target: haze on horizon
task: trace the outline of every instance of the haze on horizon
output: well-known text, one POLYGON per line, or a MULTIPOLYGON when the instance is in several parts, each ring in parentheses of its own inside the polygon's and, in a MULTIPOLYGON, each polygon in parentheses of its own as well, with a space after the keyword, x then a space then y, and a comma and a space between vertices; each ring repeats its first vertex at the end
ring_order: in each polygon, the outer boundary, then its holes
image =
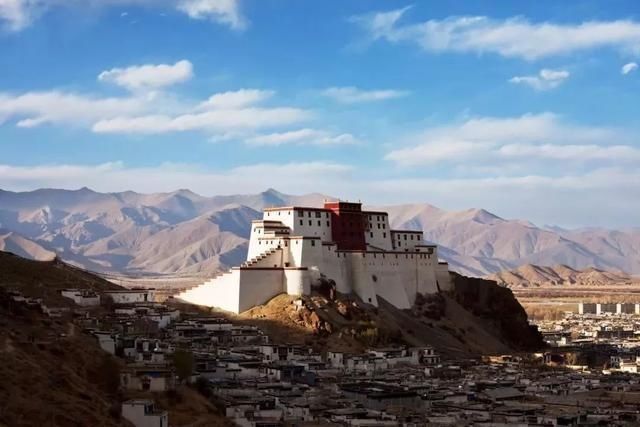
POLYGON ((640 71, 640 23, 636 1, 563 3, 544 1, 525 4, 503 1, 440 4, 383 2, 286 2, 266 0, 135 0, 71 1, 0 0, 0 190, 24 191, 42 188, 90 188, 97 191, 167 192, 185 188, 206 196, 257 193, 271 187, 288 194, 323 193, 376 205, 425 202, 447 209, 484 208, 504 218, 523 218, 542 225, 640 227, 640 146, 638 142, 640 71))

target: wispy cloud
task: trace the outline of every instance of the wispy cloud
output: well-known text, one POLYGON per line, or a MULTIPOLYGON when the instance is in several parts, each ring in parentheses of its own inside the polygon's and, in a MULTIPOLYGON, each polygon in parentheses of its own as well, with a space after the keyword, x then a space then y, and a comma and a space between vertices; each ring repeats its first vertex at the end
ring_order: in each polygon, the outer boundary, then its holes
POLYGON ((250 137, 246 141, 248 145, 263 146, 300 145, 308 145, 327 146, 360 144, 359 140, 349 133, 344 133, 335 135, 323 130, 306 128, 302 129, 278 133, 274 133, 250 137))
POLYGON ((562 84, 570 75, 569 71, 562 70, 542 69, 537 75, 525 76, 516 76, 510 79, 509 82, 517 84, 523 84, 540 91, 548 90, 556 88, 562 84))
MULTIPOLYGON (((97 133, 152 134, 192 131, 198 131, 216 135, 227 133, 242 134, 297 124, 311 119, 313 115, 311 111, 289 106, 266 107, 257 105, 274 95, 275 91, 247 88, 214 94, 204 101, 182 100, 175 94, 151 90, 166 87, 189 79, 194 75, 190 61, 184 60, 171 65, 146 65, 112 69, 99 74, 99 80, 111 82, 131 90, 129 95, 118 97, 103 97, 92 94, 81 94, 59 91, 28 92, 20 94, 0 93, 0 124, 14 121, 18 127, 34 127, 46 124, 68 125, 87 128, 97 133)), ((325 134, 327 142, 332 138, 340 138, 325 134)))
POLYGON ((272 97, 276 92, 271 90, 247 89, 240 89, 235 91, 229 91, 212 95, 210 98, 198 105, 199 110, 217 109, 240 108, 260 103, 272 97))
POLYGON ((620 144, 632 138, 619 130, 605 128, 573 125, 564 122, 556 115, 549 113, 542 114, 530 114, 512 118, 481 117, 468 120, 458 125, 429 129, 413 139, 414 143, 410 146, 393 150, 386 155, 387 159, 404 166, 431 164, 442 162, 471 165, 480 162, 493 162, 500 168, 506 168, 505 160, 518 158, 526 160, 530 163, 535 160, 588 161, 597 160, 627 163, 640 161, 640 150, 630 144, 620 144), (610 141, 618 141, 618 145, 610 145, 610 141))
POLYGON ((638 64, 634 62, 630 62, 622 66, 621 70, 621 74, 626 75, 634 71, 638 68, 638 64))
POLYGON ((407 96, 410 93, 407 91, 391 89, 377 90, 366 90, 351 86, 346 87, 331 87, 326 89, 321 93, 325 96, 335 100, 335 101, 347 104, 362 103, 381 101, 407 96))
POLYGON ((115 68, 104 71, 98 75, 98 80, 115 84, 131 90, 154 89, 165 87, 190 80, 193 76, 193 67, 190 61, 186 60, 182 60, 172 64, 150 64, 135 66, 124 68, 115 68))
POLYGON ((177 2, 177 9, 185 13, 190 17, 194 19, 209 20, 227 25, 236 30, 244 30, 248 26, 248 22, 244 16, 240 13, 238 0, 181 0, 177 2))
POLYGON ((77 9, 86 8, 104 8, 114 6, 135 6, 156 7, 160 8, 171 7, 193 19, 206 20, 227 26, 234 30, 245 30, 248 25, 248 21, 241 11, 239 0, 0 0, 0 21, 8 31, 20 31, 28 27, 50 9, 63 7, 77 9))
POLYGON ((311 113, 302 109, 286 107, 262 108, 253 107, 247 108, 220 110, 215 110, 199 113, 180 114, 172 116, 166 115, 148 115, 129 117, 119 117, 101 120, 92 125, 92 130, 97 133, 157 134, 174 132, 197 131, 206 131, 213 132, 233 130, 270 128, 293 124, 310 119, 311 113))
POLYGON ((261 191, 268 187, 286 188, 290 191, 305 192, 315 191, 320 181, 326 180, 344 181, 351 177, 352 167, 341 163, 326 162, 262 163, 245 165, 230 169, 212 170, 197 164, 184 164, 168 163, 147 167, 131 167, 120 161, 95 164, 75 164, 20 166, 0 164, 0 179, 4 189, 23 190, 46 187, 53 188, 75 189, 81 186, 87 186, 98 191, 123 191, 132 190, 142 192, 172 191, 181 188, 188 188, 198 193, 208 195, 236 193, 245 193, 261 191), (262 180, 255 180, 257 176, 266 178, 262 180))
POLYGON ((385 40, 392 43, 408 42, 416 44, 426 51, 435 52, 455 52, 492 53, 507 57, 515 57, 530 60, 607 47, 637 54, 640 53, 640 23, 633 20, 589 21, 573 24, 559 24, 548 22, 531 22, 524 18, 494 19, 484 16, 458 16, 440 20, 431 20, 415 23, 400 23, 409 8, 404 8, 385 12, 377 12, 353 17, 351 21, 362 27, 371 40, 385 40))

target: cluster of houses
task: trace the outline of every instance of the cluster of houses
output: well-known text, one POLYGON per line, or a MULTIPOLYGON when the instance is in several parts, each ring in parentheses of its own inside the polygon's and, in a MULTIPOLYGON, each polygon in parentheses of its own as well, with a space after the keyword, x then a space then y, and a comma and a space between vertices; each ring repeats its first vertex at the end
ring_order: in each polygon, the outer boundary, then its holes
MULTIPOLYGON (((551 349, 545 356, 545 361, 556 366, 564 366, 571 369, 578 370, 600 369, 605 374, 620 372, 627 373, 640 373, 640 316, 632 313, 618 312, 610 312, 586 313, 586 314, 567 312, 563 318, 555 320, 536 321, 537 325, 551 349)), ((614 309, 617 304, 610 304, 614 309)))
MULTIPOLYGON (((554 347, 539 355, 498 356, 481 359, 443 359, 430 347, 415 348, 407 347, 373 348, 359 354, 314 349, 310 346, 274 343, 259 327, 234 322, 222 317, 206 316, 177 304, 156 302, 153 289, 112 291, 96 294, 71 289, 60 292, 77 305, 68 310, 77 326, 93 336, 104 350, 123 359, 124 367, 120 373, 120 387, 138 397, 122 403, 122 416, 136 427, 168 427, 171 421, 169 412, 156 408, 151 393, 144 398, 146 392, 170 392, 181 383, 191 383, 199 389, 205 387, 209 396, 233 423, 240 426, 257 427, 294 425, 375 426, 470 425, 477 426, 518 425, 631 425, 640 423, 640 377, 626 364, 639 366, 633 348, 613 345, 614 340, 582 346, 583 357, 597 365, 604 360, 606 370, 585 364, 581 369, 567 369, 581 362, 571 358, 572 346, 554 347), (190 356, 188 373, 183 373, 175 355, 182 351, 190 356)), ((12 298, 16 303, 38 305, 52 317, 65 310, 47 307, 38 299, 27 298, 14 291, 12 298)), ((577 325, 577 319, 568 317, 565 321, 577 325)), ((551 332, 557 327, 547 324, 546 331, 551 332)), ((615 328, 615 322, 600 327, 615 328)))

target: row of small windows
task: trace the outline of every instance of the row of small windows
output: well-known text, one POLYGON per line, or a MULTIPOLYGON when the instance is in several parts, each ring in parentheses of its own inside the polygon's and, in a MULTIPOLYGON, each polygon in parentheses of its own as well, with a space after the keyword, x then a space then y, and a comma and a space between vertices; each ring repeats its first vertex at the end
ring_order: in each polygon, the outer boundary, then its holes
MULTIPOLYGON (((399 235, 401 234, 396 234, 397 240, 401 240, 402 236, 404 241, 408 240, 407 236, 411 237, 410 238, 410 240, 414 240, 414 235, 414 234, 408 234, 410 235, 405 234, 399 235)), ((420 240, 419 234, 415 234, 416 240, 420 240)))
MULTIPOLYGON (((304 224, 304 220, 300 219, 299 222, 300 226, 303 226, 304 224)), ((313 222, 312 220, 308 220, 308 224, 309 226, 313 226, 313 222)), ((321 227, 321 220, 318 220, 317 222, 317 226, 320 227, 321 227)), ((329 227, 330 227, 330 221, 326 221, 326 226, 329 227)))
MULTIPOLYGON (((261 229, 257 227, 255 229, 254 227, 254 232, 258 234, 262 233, 261 232, 261 229)), ((275 232, 280 232, 284 233, 288 231, 287 229, 279 229, 275 232)))
MULTIPOLYGON (((315 216, 315 218, 322 218, 322 216, 323 212, 319 211, 307 211, 307 215, 310 219, 313 216, 315 216), (312 215, 312 213, 315 213, 315 215, 312 215)), ((305 216, 305 211, 301 210, 298 210, 298 216, 302 218, 303 217, 305 216)), ((329 212, 324 212, 326 218, 329 218, 329 212)))
MULTIPOLYGON (((373 238, 374 237, 374 233, 372 232, 370 232, 370 238, 373 238)), ((383 232, 383 238, 386 238, 387 236, 386 232, 383 232)))

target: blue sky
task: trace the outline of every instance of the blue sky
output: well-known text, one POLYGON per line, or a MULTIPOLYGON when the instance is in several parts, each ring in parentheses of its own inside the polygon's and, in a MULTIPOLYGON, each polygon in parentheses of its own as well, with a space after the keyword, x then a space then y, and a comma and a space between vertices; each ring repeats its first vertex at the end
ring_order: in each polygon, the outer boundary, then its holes
POLYGON ((400 2, 394 1, 156 0, 0 0, 0 189, 27 190, 42 187, 75 188, 87 186, 100 191, 170 191, 184 187, 205 195, 259 192, 271 186, 287 193, 319 192, 376 204, 426 202, 448 209, 483 207, 505 217, 529 219, 541 225, 637 227, 640 208, 640 161, 638 92, 640 88, 640 10, 636 1, 513 2, 501 1, 400 2))

